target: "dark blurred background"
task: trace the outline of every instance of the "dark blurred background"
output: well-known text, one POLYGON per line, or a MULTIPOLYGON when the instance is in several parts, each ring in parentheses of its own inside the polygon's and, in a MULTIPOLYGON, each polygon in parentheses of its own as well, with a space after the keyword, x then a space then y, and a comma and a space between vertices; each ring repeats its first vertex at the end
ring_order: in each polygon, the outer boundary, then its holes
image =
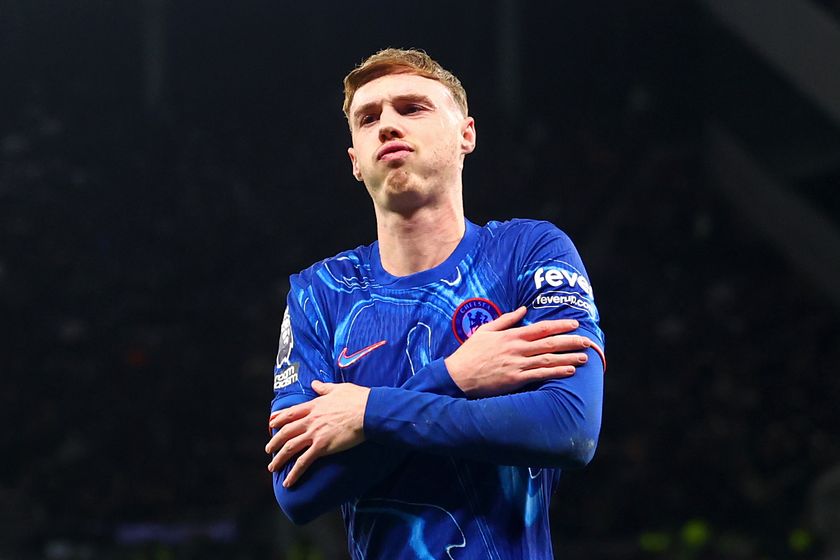
POLYGON ((476 222, 522 216, 552 220, 575 239, 594 283, 609 355, 602 437, 596 459, 585 471, 566 474, 553 504, 554 540, 558 559, 749 559, 836 558, 840 533, 840 378, 840 6, 833 0, 678 0, 341 2, 137 0, 0 0, 0 534, 0 559, 343 558, 344 533, 332 515, 302 529, 290 526, 274 502, 264 452, 273 360, 289 275, 341 250, 372 241, 376 232, 368 196, 350 174, 340 79, 364 57, 385 46, 421 47, 462 78, 480 139, 464 170, 467 216, 476 222))

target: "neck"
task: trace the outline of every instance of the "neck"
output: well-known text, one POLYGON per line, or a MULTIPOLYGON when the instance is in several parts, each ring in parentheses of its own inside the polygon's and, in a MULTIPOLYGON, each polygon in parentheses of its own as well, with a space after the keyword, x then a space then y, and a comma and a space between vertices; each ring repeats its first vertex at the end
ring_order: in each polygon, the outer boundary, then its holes
POLYGON ((449 200, 442 204, 425 205, 410 213, 402 213, 390 212, 380 208, 376 208, 377 229, 382 266, 389 273, 395 276, 404 276, 430 269, 444 262, 453 252, 465 234, 464 214, 462 201, 459 196, 456 200, 449 200))

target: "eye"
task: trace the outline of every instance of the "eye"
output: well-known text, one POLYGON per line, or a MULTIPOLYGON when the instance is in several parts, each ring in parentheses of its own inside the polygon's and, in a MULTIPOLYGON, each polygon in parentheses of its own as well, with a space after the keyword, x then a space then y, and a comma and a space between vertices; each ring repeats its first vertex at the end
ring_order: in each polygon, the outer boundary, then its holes
POLYGON ((409 104, 405 107, 404 112, 406 114, 410 114, 419 112, 425 109, 424 108, 423 106, 419 104, 409 104))
POLYGON ((366 126, 376 121, 376 115, 370 113, 368 114, 362 115, 359 120, 359 124, 362 126, 366 126))

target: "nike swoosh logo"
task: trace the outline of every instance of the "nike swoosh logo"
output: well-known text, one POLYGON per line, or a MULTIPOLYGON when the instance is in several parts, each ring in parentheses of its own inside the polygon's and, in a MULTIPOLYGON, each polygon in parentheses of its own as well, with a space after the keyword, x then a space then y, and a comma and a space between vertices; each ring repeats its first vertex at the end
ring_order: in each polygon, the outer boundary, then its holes
POLYGON ((347 353, 347 347, 344 348, 338 358, 338 366, 341 368, 345 368, 350 366, 376 349, 386 344, 387 340, 383 340, 355 352, 349 355, 347 353))

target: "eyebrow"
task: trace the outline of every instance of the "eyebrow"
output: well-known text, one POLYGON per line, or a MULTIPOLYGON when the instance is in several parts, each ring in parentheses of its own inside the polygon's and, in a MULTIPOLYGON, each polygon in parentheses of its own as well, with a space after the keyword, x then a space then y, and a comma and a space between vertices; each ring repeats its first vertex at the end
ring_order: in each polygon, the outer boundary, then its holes
MULTIPOLYGON (((435 108, 437 107, 428 96, 420 94, 400 94, 389 98, 392 104, 411 102, 420 102, 435 108)), ((357 121, 360 116, 369 112, 382 104, 382 100, 377 100, 366 103, 358 108, 353 113, 354 121, 357 121)))

